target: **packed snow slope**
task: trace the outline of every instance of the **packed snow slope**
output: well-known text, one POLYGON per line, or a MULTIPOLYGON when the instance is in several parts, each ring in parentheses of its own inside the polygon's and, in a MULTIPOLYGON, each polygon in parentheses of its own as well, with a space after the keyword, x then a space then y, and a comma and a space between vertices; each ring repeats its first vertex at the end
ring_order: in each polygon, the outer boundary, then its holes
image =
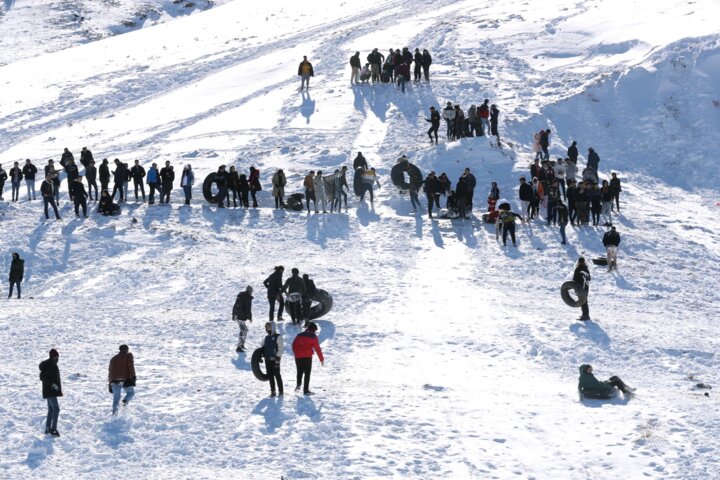
POLYGON ((192 164, 198 180, 191 206, 183 206, 176 188, 172 207, 129 202, 120 217, 75 219, 63 189, 62 222, 45 222, 38 202, 0 202, 0 243, 5 273, 15 250, 26 260, 22 300, 1 301, 0 336, 6 359, 0 366, 0 471, 4 478, 111 478, 119 472, 134 478, 475 478, 718 478, 720 417, 714 390, 705 398, 695 383, 717 384, 720 229, 716 188, 720 59, 715 2, 558 1, 540 8, 531 2, 377 1, 367 3, 234 2, 153 27, 0 66, 0 164, 31 158, 40 167, 67 147, 129 162, 192 164), (491 228, 478 221, 491 180, 499 183, 502 195, 517 204, 517 177, 528 174, 531 135, 542 126, 553 129, 551 155, 561 155, 573 139, 600 152, 600 176, 616 171, 623 180, 622 211, 614 220, 622 236, 618 272, 592 268, 591 323, 574 322, 579 312, 563 305, 558 291, 579 256, 602 256, 602 227, 568 228, 569 245, 560 245, 559 232, 539 221, 518 226, 519 246, 503 248, 491 228), (268 386, 253 379, 247 355, 234 353, 237 329, 229 314, 236 295, 248 283, 256 288, 248 346, 260 345, 268 309, 261 281, 279 264, 308 273, 336 299, 333 311, 317 323, 326 364, 313 366, 314 397, 295 396, 291 342, 298 329, 285 324, 284 399, 268 399, 268 386), (349 163, 360 150, 382 177, 373 205, 352 197, 343 213, 310 215, 270 210, 269 177, 279 167, 288 173, 288 193, 297 192, 308 169, 331 171, 349 163), (389 170, 402 153, 424 171, 447 172, 454 184, 465 166, 477 176, 474 220, 433 220, 412 214, 408 200, 389 184, 389 170), (408 46, 432 52, 431 84, 412 84, 405 94, 388 85, 350 87, 348 59, 352 53, 408 46), (474 137, 431 147, 425 136, 427 109, 451 101, 466 107, 487 97, 501 108, 502 149, 474 137), (262 170, 261 209, 218 209, 202 201, 199 182, 221 164, 262 170), (121 342, 136 355, 137 397, 118 417, 111 417, 105 369, 121 342), (44 411, 37 366, 51 348, 59 349, 63 389, 58 440, 44 437, 44 411), (636 398, 579 402, 576 389, 578 365, 591 362, 599 379, 617 375, 639 389, 636 398), (308 92, 298 93, 297 64, 306 54, 317 71, 308 92))

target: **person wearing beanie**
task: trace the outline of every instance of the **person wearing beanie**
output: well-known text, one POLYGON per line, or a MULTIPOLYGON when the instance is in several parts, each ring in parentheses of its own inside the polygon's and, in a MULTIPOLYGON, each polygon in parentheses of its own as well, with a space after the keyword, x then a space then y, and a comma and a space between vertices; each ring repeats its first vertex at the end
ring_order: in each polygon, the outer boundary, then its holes
POLYGON ((133 354, 129 352, 129 347, 124 344, 119 346, 119 353, 112 358, 109 364, 109 371, 108 375, 109 389, 113 395, 112 415, 116 415, 120 401, 122 390, 126 391, 122 404, 124 407, 134 396, 134 388, 136 384, 136 377, 133 354))
POLYGON ((265 361, 267 373, 269 379, 271 390, 271 397, 280 396, 284 396, 284 386, 280 371, 280 365, 281 359, 284 349, 284 345, 283 336, 277 332, 277 324, 271 321, 265 323, 265 329, 267 334, 262 345, 263 353, 263 357, 265 361), (276 382, 277 384, 277 395, 276 392, 276 382))
POLYGON ((47 400, 48 409, 45 433, 54 436, 59 437, 60 435, 57 429, 58 418, 60 410, 57 398, 63 396, 61 384, 61 379, 58 366, 59 354, 56 349, 51 349, 49 353, 49 358, 39 364, 40 375, 40 379, 42 383, 42 397, 47 400))
POLYGON ((573 276, 573 280, 579 288, 584 291, 586 300, 581 307, 582 309, 582 314, 579 320, 584 321, 590 320, 589 313, 588 299, 589 289, 589 283, 591 280, 591 276, 584 257, 579 257, 573 276))
POLYGON ((244 345, 247 335, 248 329, 246 321, 252 322, 252 312, 253 288, 248 285, 245 290, 238 294, 232 312, 233 320, 235 320, 239 327, 238 343, 236 348, 236 352, 241 353, 245 351, 245 345, 244 345))
POLYGON ((297 373, 296 392, 300 390, 302 383, 304 395, 313 395, 309 388, 312 365, 313 350, 317 355, 321 363, 324 367, 324 357, 316 333, 318 326, 313 322, 309 322, 305 331, 297 335, 293 342, 292 347, 297 369, 297 373))

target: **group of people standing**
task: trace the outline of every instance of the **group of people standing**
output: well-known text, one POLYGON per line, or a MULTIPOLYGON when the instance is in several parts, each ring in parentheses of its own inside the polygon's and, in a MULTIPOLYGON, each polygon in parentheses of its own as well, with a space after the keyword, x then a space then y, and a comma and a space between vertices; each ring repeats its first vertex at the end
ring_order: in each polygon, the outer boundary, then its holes
POLYGON ((414 53, 406 46, 402 50, 390 48, 386 56, 375 47, 366 57, 367 61, 363 67, 359 51, 350 57, 351 77, 351 85, 386 83, 394 82, 401 87, 403 92, 405 91, 405 83, 411 80, 410 75, 411 65, 414 64, 413 71, 413 82, 419 82, 423 79, 429 83, 429 72, 432 61, 432 57, 427 49, 415 49, 414 53))
MULTIPOLYGON (((283 283, 284 266, 276 266, 271 275, 264 280, 263 284, 267 290, 267 296, 269 304, 269 321, 265 323, 266 336, 262 345, 263 356, 270 381, 271 396, 284 395, 283 382, 280 371, 281 360, 284 350, 284 337, 278 330, 278 323, 283 321, 283 310, 286 305, 293 325, 304 324, 305 331, 297 335, 292 344, 297 370, 296 392, 302 387, 304 395, 312 395, 309 386, 313 353, 317 354, 322 365, 325 360, 316 335, 318 328, 316 324, 309 320, 310 304, 317 289, 307 273, 301 277, 297 268, 291 270, 291 276, 283 283), (278 303, 277 322, 275 320, 275 303, 278 303), (285 294, 286 300, 282 299, 285 294)), ((232 310, 232 316, 239 326, 239 332, 236 352, 244 353, 248 330, 247 322, 252 322, 253 316, 252 311, 253 287, 248 285, 237 297, 232 310)))
MULTIPOLYGON (((446 123, 447 129, 446 133, 448 142, 467 137, 495 136, 499 144, 498 120, 500 112, 497 105, 489 103, 489 99, 485 99, 483 103, 478 106, 472 104, 466 114, 458 103, 454 105, 449 100, 442 112, 442 117, 446 123)), ((430 107, 430 118, 425 119, 432 125, 427 133, 432 144, 434 134, 434 144, 438 143, 438 132, 441 115, 434 107, 430 107)))

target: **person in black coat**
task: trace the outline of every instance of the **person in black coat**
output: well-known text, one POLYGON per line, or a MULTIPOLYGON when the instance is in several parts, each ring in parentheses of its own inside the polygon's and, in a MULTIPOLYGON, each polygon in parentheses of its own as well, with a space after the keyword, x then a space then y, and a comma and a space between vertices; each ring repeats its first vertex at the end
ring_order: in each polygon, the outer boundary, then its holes
POLYGON ((476 180, 475 176, 471 173, 470 168, 465 168, 463 176, 467 177, 467 193, 465 197, 467 201, 467 210, 471 211, 473 207, 473 202, 474 190, 476 187, 476 180))
POLYGON ((582 310, 582 314, 579 320, 585 321, 590 320, 588 301, 589 285, 591 277, 588 267, 585 261, 584 257, 579 257, 573 276, 573 280, 576 284, 578 289, 579 288, 585 292, 586 302, 581 306, 582 310))
POLYGON ((110 172, 107 158, 103 159, 99 168, 99 178, 101 185, 101 190, 108 190, 109 183, 111 176, 110 172))
POLYGON ((435 137, 434 142, 436 144, 438 144, 438 131, 440 124, 441 117, 439 113, 434 106, 430 106, 430 118, 426 118, 427 122, 431 123, 431 128, 426 132, 430 138, 431 143, 433 143, 433 132, 435 137))
POLYGON ((495 104, 492 104, 490 110, 490 120, 491 134, 497 138, 499 144, 500 140, 498 130, 499 110, 495 104))
POLYGON ((353 56, 350 57, 349 63, 351 67, 351 85, 355 85, 359 84, 360 80, 360 71, 362 67, 360 57, 360 52, 356 52, 353 56))
POLYGON ((144 167, 139 164, 139 160, 135 160, 133 167, 130 170, 130 177, 133 179, 135 200, 138 201, 138 188, 139 186, 144 203, 146 199, 144 189, 144 178, 146 174, 144 167))
POLYGON ((282 296, 283 281, 282 277, 284 270, 284 266, 276 266, 273 273, 263 282, 263 284, 267 290, 267 296, 270 308, 269 313, 270 321, 273 320, 275 305, 276 300, 279 304, 277 320, 282 321, 282 315, 284 308, 284 302, 282 296))
POLYGON ((160 177, 162 188, 162 193, 160 199, 160 203, 170 203, 170 195, 173 188, 173 184, 175 177, 174 170, 171 165, 170 161, 166 161, 165 167, 160 170, 160 177))
POLYGON ((70 192, 74 202, 75 215, 79 218, 79 208, 82 207, 83 215, 84 218, 87 218, 87 202, 88 194, 85 190, 84 186, 82 182, 82 177, 78 177, 71 183, 70 188, 70 192))
POLYGON ((115 159, 114 161, 116 168, 113 172, 114 189, 113 187, 112 197, 114 200, 116 193, 119 193, 119 202, 127 201, 127 198, 125 198, 123 185, 127 180, 128 174, 127 169, 127 165, 124 163, 119 161, 119 159, 115 159))
POLYGON ((617 253, 618 247, 621 241, 619 232, 617 232, 616 227, 612 226, 610 230, 605 233, 603 237, 602 242, 606 249, 607 255, 608 271, 612 271, 612 270, 617 268, 617 253))
POLYGON ((414 64, 414 81, 416 82, 421 81, 422 75, 422 65, 423 59, 422 54, 418 48, 416 48, 413 58, 414 64))
POLYGON ((541 131, 540 138, 540 144, 543 154, 543 160, 549 160, 549 151, 548 151, 550 143, 550 138, 551 130, 547 129, 541 131))
POLYGON ((80 162, 86 170, 89 166, 94 160, 93 156, 91 151, 86 148, 88 147, 83 147, 80 154, 80 162))
POLYGON ((22 171, 25 179, 27 190, 28 196, 28 200, 36 200, 35 181, 35 177, 37 173, 37 169, 30 159, 26 159, 26 163, 24 166, 22 171))
POLYGON ((57 398, 63 396, 62 389, 61 378, 58 366, 59 356, 57 350, 51 349, 49 353, 49 358, 39 364, 40 375, 40 379, 42 383, 42 397, 47 400, 48 409, 45 433, 55 436, 61 436, 57 430, 57 424, 60 410, 57 398))
POLYGON ((118 204, 113 203, 112 198, 107 190, 102 190, 101 193, 100 200, 98 205, 98 209, 101 214, 105 216, 110 216, 118 214, 120 209, 118 204))
POLYGON ((577 160, 579 154, 576 141, 573 141, 570 147, 568 147, 567 154, 567 158, 575 164, 577 164, 577 160))
POLYGON ((3 200, 3 194, 4 184, 6 181, 8 177, 7 172, 3 169, 1 165, 0 166, 0 200, 3 200))
POLYGON ((8 299, 10 299, 12 295, 14 286, 17 286, 17 298, 20 299, 21 297, 21 283, 23 279, 24 273, 24 260, 21 259, 18 253, 12 253, 12 259, 10 268, 9 279, 9 290, 8 299))
POLYGON ((252 301, 254 297, 252 296, 253 290, 252 286, 247 286, 245 290, 238 294, 232 311, 233 319, 238 323, 239 329, 238 343, 236 348, 236 352, 244 352, 245 348, 244 344, 247 336, 248 327, 247 326, 246 321, 252 322, 252 301))
POLYGON ((12 197, 12 201, 14 202, 19 200, 19 191, 21 182, 23 178, 23 174, 22 170, 19 166, 19 162, 14 162, 14 166, 10 169, 9 174, 11 181, 12 192, 11 193, 12 197))
POLYGON ((436 202, 436 192, 438 196, 438 210, 439 208, 439 200, 438 183, 437 178, 434 171, 431 171, 423 181, 423 190, 426 195, 427 199, 428 209, 428 215, 431 220, 432 218, 432 211, 434 202, 436 202))
POLYGON ((529 221, 530 217, 530 212, 531 204, 533 200, 533 192, 532 185, 526 181, 526 177, 520 177, 519 198, 521 202, 521 209, 522 219, 525 221, 529 221))
POLYGON ((85 174, 88 185, 88 189, 89 199, 97 201, 98 199, 98 188, 96 180, 97 176, 97 169, 94 160, 90 160, 88 165, 85 170, 85 174), (93 199, 93 189, 95 193, 95 195, 93 199))
POLYGON ((430 54, 427 49, 423 49, 422 60, 422 66, 424 74, 425 80, 427 82, 429 82, 429 70, 430 66, 432 63, 432 58, 430 54))
POLYGON ((578 213, 575 207, 577 199, 576 192, 577 192, 577 188, 575 180, 569 180, 567 188, 567 202, 568 214, 571 225, 575 225, 575 221, 578 217, 578 213))
POLYGON ((79 170, 73 159, 68 159, 64 167, 66 174, 68 185, 68 190, 71 200, 73 200, 71 189, 73 182, 78 178, 79 174, 79 170))
POLYGON ((591 147, 588 149, 587 166, 588 168, 592 169, 595 173, 597 175, 600 159, 600 158, 596 151, 591 147))
POLYGON ((218 208, 225 208, 223 201, 226 201, 228 208, 229 206, 228 181, 228 174, 225 169, 225 165, 220 165, 217 172, 215 177, 216 185, 219 191, 218 198, 218 208))
MULTIPOLYGON (((237 208, 237 202, 239 195, 239 176, 235 166, 230 166, 229 172, 227 174, 227 181, 228 191, 232 193, 232 198, 233 206, 237 208)), ((228 194, 228 207, 230 202, 230 194, 228 194)), ((242 205, 242 199, 241 201, 241 207, 242 205)))
POLYGON ((309 321, 309 316, 312 300, 315 296, 317 292, 317 289, 312 279, 310 279, 308 274, 304 274, 302 277, 306 287, 306 291, 303 297, 302 301, 303 305, 303 309, 304 327, 306 328, 309 321))
POLYGON ((61 218, 58 211, 57 206, 55 199, 55 188, 53 184, 53 177, 50 175, 48 175, 41 185, 41 194, 43 199, 44 205, 44 211, 46 219, 49 219, 48 206, 52 206, 57 220, 60 220, 61 218))
POLYGON ((611 177, 609 184, 612 197, 615 203, 611 208, 611 211, 614 211, 615 204, 617 207, 618 214, 620 212, 619 201, 619 196, 621 191, 622 191, 620 179, 617 177, 617 173, 612 172, 611 177))
POLYGON ((362 153, 363 152, 358 152, 357 156, 356 157, 353 162, 353 170, 357 171, 356 170, 360 167, 364 168, 362 169, 364 170, 368 170, 368 164, 365 158, 362 153))

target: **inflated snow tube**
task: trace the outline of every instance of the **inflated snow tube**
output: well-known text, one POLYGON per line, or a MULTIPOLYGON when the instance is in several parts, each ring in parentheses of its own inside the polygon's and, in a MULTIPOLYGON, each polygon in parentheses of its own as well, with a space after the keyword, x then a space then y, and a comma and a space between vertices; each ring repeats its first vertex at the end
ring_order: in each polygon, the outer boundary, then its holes
POLYGON ((407 168, 408 162, 401 162, 393 166, 391 170, 391 180, 395 186, 402 190, 407 190, 410 188, 410 184, 405 181, 405 177, 404 173, 407 168))
POLYGON ((205 179, 203 183, 203 195, 206 201, 212 204, 219 204, 219 190, 217 193, 213 193, 213 186, 216 182, 216 173, 214 172, 208 175, 205 179))
POLYGON ((593 390, 579 390, 580 399, 590 399, 605 400, 615 398, 618 394, 618 390, 615 386, 612 389, 606 392, 597 391, 593 390))
POLYGON ((289 210, 298 211, 302 211, 304 207, 303 204, 304 194, 300 193, 290 194, 285 203, 285 209, 289 210))
POLYGON ((587 292, 581 288, 573 281, 565 281, 561 286, 561 298, 567 305, 571 307, 578 308, 585 304, 587 299, 587 292), (574 290, 576 297, 577 295, 577 300, 572 297, 569 292, 570 290, 574 290))
POLYGON ((257 348, 253 353, 251 359, 251 365, 253 373, 256 378, 261 381, 269 381, 269 376, 264 372, 262 370, 260 366, 260 362, 263 356, 263 348, 257 348))
POLYGON ((315 294, 311 300, 311 304, 308 316, 309 320, 313 320, 321 317, 327 314, 331 309, 333 305, 333 297, 326 291, 321 289, 317 289, 315 294))
POLYGON ((407 168, 407 172, 409 180, 409 184, 419 190, 419 189, 423 182, 423 175, 420 169, 415 165, 411 163, 408 163, 407 168))
POLYGON ((593 264, 603 266, 607 266, 608 264, 607 258, 605 257, 600 257, 592 259, 593 264))
POLYGON ((367 189, 366 185, 364 184, 363 179, 364 169, 361 167, 355 170, 353 182, 353 190, 355 195, 359 197, 363 195, 363 194, 367 189))

